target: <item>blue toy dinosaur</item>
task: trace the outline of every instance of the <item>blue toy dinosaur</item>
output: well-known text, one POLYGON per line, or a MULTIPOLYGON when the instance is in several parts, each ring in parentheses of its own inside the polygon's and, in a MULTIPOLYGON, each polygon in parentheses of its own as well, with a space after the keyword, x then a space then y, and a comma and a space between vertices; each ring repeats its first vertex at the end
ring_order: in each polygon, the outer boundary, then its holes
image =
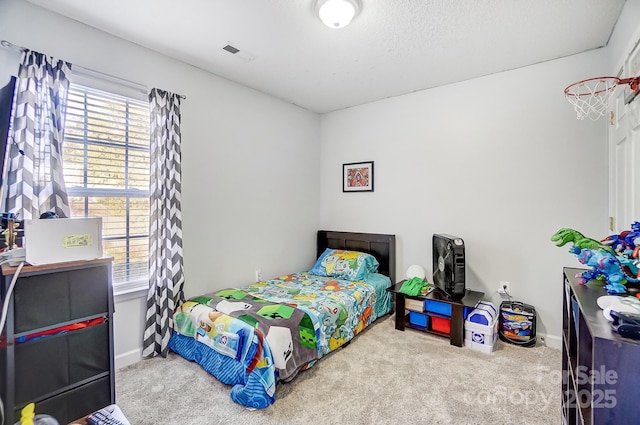
POLYGON ((607 251, 587 249, 582 249, 576 246, 572 246, 569 251, 577 256, 580 263, 593 267, 594 269, 580 273, 575 276, 581 278, 582 284, 594 279, 601 280, 605 280, 607 284, 604 287, 609 294, 621 294, 626 292, 625 283, 630 282, 636 283, 640 281, 637 277, 629 275, 625 270, 625 266, 629 267, 634 261, 614 255, 607 251))
POLYGON ((558 246, 563 246, 569 243, 573 244, 569 251, 577 256, 581 263, 592 267, 592 269, 584 271, 575 276, 584 284, 591 280, 606 281, 605 289, 610 293, 618 294, 626 292, 625 285, 629 282, 636 283, 640 281, 638 254, 640 239, 640 222, 635 221, 631 226, 631 230, 626 230, 617 235, 611 235, 601 241, 589 238, 572 228, 564 228, 552 235, 551 240, 558 246))
POLYGON ((631 223, 630 230, 625 230, 618 234, 614 234, 607 237, 602 241, 602 243, 614 249, 618 255, 624 255, 630 257, 634 257, 634 251, 637 259, 637 252, 640 241, 640 222, 631 223))

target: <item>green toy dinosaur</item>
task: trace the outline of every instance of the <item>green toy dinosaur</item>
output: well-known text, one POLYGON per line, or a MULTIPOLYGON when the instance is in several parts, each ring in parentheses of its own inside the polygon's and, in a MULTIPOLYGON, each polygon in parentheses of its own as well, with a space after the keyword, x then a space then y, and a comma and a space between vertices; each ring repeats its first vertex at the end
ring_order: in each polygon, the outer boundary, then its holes
POLYGON ((608 252, 616 255, 616 253, 610 246, 606 245, 599 241, 586 237, 576 230, 568 228, 562 228, 553 235, 551 237, 551 241, 555 243, 559 247, 563 246, 571 241, 576 247, 582 249, 599 250, 608 252))

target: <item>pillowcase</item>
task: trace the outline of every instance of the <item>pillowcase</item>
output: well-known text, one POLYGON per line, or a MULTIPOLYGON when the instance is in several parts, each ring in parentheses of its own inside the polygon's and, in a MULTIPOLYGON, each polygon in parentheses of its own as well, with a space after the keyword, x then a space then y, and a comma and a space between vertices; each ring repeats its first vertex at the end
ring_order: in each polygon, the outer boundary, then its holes
POLYGON ((379 264, 375 257, 369 254, 356 251, 342 250, 327 248, 321 256, 317 260, 313 267, 308 272, 314 275, 335 277, 340 279, 354 281, 365 281, 369 274, 377 271, 379 264))

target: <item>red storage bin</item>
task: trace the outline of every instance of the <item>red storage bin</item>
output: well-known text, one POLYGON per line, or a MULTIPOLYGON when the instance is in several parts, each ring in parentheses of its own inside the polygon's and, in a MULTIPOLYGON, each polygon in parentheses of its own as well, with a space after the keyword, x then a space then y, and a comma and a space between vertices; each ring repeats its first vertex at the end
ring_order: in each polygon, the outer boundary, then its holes
POLYGON ((449 319, 433 316, 431 318, 431 326, 432 330, 443 333, 448 334, 450 334, 451 326, 451 320, 449 319))

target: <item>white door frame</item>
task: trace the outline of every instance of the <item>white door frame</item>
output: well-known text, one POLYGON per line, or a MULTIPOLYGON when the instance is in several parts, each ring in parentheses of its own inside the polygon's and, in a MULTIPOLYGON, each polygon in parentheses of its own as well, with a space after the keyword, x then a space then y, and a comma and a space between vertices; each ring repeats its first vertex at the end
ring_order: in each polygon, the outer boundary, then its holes
MULTIPOLYGON (((617 233, 629 229, 631 222, 640 221, 640 160, 640 95, 627 104, 633 93, 627 84, 617 88, 609 102, 610 120, 608 129, 609 151, 609 197, 610 231, 617 233)), ((638 39, 625 59, 624 64, 618 75, 622 77, 635 77, 640 75, 640 39, 638 39)))

